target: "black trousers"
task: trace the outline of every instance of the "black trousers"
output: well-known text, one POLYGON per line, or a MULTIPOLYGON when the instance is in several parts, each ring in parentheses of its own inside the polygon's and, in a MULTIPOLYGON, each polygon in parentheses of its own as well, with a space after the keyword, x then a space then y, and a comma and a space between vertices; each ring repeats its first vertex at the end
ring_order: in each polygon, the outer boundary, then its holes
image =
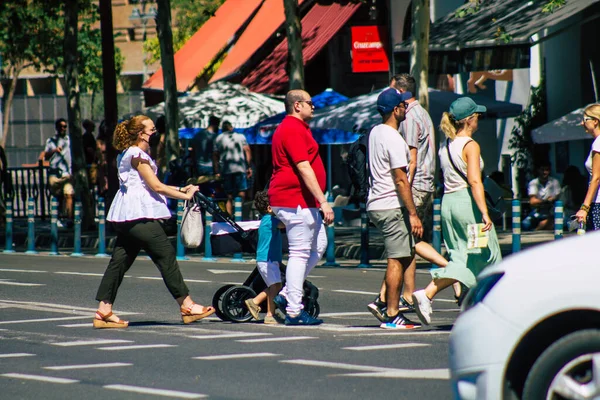
POLYGON ((143 219, 134 221, 113 224, 118 235, 112 256, 101 282, 96 296, 96 300, 114 304, 118 289, 125 275, 135 260, 141 249, 147 253, 158 268, 167 287, 173 298, 185 297, 190 293, 184 281, 177 262, 175 251, 162 226, 157 220, 143 219))

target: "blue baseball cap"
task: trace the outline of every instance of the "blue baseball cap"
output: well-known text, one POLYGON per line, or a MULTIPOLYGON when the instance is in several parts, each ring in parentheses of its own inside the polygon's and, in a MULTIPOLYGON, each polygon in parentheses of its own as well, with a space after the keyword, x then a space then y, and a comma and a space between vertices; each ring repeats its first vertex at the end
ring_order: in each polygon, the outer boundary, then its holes
POLYGON ((485 113, 488 109, 484 106, 476 104, 471 98, 467 97, 461 97, 454 101, 450 106, 449 112, 457 122, 472 115, 476 113, 485 113))
POLYGON ((379 114, 385 115, 392 112, 396 106, 403 102, 412 98, 413 97, 412 93, 408 92, 400 93, 397 89, 393 88, 388 88, 380 93, 377 99, 377 110, 381 113, 379 114))

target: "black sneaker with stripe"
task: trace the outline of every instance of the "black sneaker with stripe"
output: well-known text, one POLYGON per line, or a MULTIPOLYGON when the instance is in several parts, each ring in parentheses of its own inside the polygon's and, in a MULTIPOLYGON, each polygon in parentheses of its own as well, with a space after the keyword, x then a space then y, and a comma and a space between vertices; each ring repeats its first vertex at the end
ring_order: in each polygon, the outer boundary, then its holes
POLYGON ((407 330, 421 328, 420 324, 413 322, 405 317, 402 313, 398 313, 396 316, 392 317, 385 315, 385 320, 380 326, 380 328, 385 329, 389 329, 394 330, 398 329, 407 330))
POLYGON ((387 305, 385 302, 381 301, 380 297, 378 296, 375 300, 367 305, 368 309, 380 322, 384 322, 387 316, 386 313, 387 309, 387 305))

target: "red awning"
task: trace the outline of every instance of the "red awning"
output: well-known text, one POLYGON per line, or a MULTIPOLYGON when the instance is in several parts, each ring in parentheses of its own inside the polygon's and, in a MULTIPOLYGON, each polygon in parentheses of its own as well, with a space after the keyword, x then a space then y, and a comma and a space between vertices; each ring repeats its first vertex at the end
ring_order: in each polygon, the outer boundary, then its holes
MULTIPOLYGON (((236 33, 249 19, 264 0, 227 0, 216 12, 186 43, 174 56, 175 70, 178 92, 185 92, 192 86, 196 78, 203 70, 228 43, 234 37, 236 33)), ((163 90, 163 74, 161 68, 144 83, 143 88, 148 89, 163 90)))
MULTIPOLYGON (((275 34, 276 31, 283 25, 285 18, 283 0, 265 0, 265 2, 242 35, 238 40, 221 65, 212 77, 209 82, 210 83, 223 79, 237 72, 264 43, 275 34)), ((299 5, 303 4, 303 0, 298 0, 299 5)))
MULTIPOLYGON (((344 5, 334 3, 330 5, 315 5, 305 16, 302 20, 303 61, 306 66, 321 50, 352 16, 361 4, 348 3, 344 5)), ((286 70, 288 40, 284 39, 265 60, 260 63, 241 83, 254 92, 273 93, 283 90, 288 83, 288 76, 286 70)))

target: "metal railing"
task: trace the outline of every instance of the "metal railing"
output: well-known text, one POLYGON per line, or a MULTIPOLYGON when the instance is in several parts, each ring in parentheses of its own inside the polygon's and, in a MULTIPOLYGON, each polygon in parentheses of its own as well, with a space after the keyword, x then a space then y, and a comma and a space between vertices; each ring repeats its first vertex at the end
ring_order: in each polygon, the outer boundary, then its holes
POLYGON ((45 220, 49 215, 49 207, 51 195, 48 184, 48 167, 44 165, 43 161, 39 160, 37 165, 16 167, 11 167, 7 168, 7 178, 3 185, 4 197, 11 200, 13 205, 13 218, 27 218, 27 203, 29 198, 34 198, 34 206, 35 216, 45 220))

